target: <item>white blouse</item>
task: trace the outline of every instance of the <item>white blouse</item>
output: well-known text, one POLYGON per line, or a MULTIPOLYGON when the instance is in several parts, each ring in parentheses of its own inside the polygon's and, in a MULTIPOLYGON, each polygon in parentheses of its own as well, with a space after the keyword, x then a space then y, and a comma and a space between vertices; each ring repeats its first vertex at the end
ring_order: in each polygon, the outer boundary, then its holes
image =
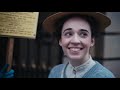
POLYGON ((61 73, 65 75, 61 75, 65 78, 82 78, 84 74, 90 70, 96 63, 95 62, 92 58, 91 55, 89 59, 90 60, 86 60, 88 61, 79 66, 75 67, 73 67, 69 62, 66 67, 65 69, 64 67, 63 73, 61 73))

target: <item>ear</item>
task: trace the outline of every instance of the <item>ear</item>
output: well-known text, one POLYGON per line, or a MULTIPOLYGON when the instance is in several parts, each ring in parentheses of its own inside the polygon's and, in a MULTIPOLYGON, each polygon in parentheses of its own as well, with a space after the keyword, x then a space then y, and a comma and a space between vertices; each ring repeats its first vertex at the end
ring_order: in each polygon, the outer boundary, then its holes
POLYGON ((91 47, 94 46, 95 42, 95 38, 92 38, 91 41, 91 47))
POLYGON ((62 46, 61 39, 59 41, 59 45, 62 46))

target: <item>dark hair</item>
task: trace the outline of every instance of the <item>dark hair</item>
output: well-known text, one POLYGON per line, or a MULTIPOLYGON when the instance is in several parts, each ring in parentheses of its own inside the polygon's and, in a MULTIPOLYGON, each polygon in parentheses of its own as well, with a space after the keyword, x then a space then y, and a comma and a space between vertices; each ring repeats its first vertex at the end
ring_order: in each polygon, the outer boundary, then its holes
POLYGON ((55 30, 54 34, 57 38, 57 40, 60 40, 61 38, 61 33, 64 22, 73 17, 78 17, 82 18, 87 21, 90 25, 92 34, 92 38, 97 37, 98 37, 99 33, 100 35, 99 28, 99 23, 92 17, 85 15, 87 16, 83 15, 76 14, 72 14, 68 16, 65 16, 65 17, 58 20, 57 21, 55 24, 55 26, 56 30, 55 30))

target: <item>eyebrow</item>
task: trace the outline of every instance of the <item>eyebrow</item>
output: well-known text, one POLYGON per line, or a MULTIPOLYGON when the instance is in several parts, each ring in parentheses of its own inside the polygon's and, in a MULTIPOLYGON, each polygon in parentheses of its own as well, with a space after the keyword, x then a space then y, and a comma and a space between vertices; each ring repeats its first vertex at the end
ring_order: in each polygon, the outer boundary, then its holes
POLYGON ((73 28, 68 28, 64 30, 63 33, 66 31, 71 31, 72 29, 73 28))
POLYGON ((89 33, 89 31, 85 29, 80 29, 80 31, 87 32, 89 33))
MULTIPOLYGON (((64 30, 63 33, 66 31, 71 31, 72 29, 73 28, 68 28, 64 30)), ((80 31, 84 32, 88 32, 89 34, 89 31, 85 29, 80 29, 80 31)))

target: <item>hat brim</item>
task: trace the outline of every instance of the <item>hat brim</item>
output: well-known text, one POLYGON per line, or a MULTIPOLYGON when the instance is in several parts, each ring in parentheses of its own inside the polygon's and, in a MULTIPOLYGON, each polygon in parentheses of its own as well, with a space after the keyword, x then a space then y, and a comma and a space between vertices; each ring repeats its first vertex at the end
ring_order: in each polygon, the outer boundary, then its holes
POLYGON ((99 29, 101 32, 105 30, 105 28, 109 26, 111 23, 111 21, 108 17, 101 13, 97 12, 59 12, 57 13, 52 15, 46 18, 43 23, 43 28, 48 32, 54 32, 56 30, 54 25, 55 25, 56 22, 60 19, 66 17, 64 16, 68 16, 72 14, 86 15, 92 17, 97 21, 99 25, 99 29))

